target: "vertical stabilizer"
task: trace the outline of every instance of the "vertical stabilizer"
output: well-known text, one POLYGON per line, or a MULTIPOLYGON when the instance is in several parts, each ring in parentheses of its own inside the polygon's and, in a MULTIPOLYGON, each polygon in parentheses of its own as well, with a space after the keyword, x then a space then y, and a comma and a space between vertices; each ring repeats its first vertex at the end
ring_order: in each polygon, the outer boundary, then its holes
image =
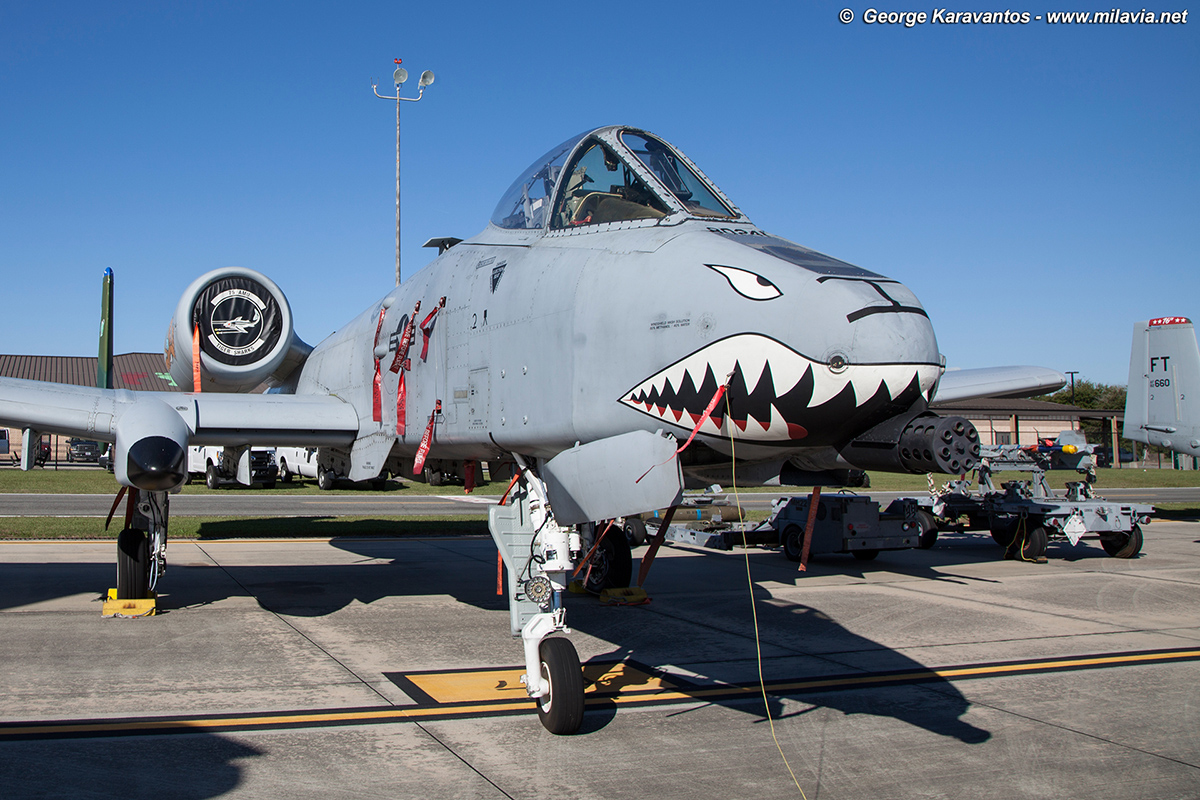
POLYGON ((1178 452, 1195 456, 1200 455, 1200 351, 1192 322, 1185 317, 1164 317, 1134 324, 1123 434, 1125 438, 1165 447, 1178 452))
POLYGON ((112 321, 113 299, 113 273, 111 268, 105 268, 102 285, 101 318, 99 336, 97 371, 97 387, 113 389, 113 344, 112 321))

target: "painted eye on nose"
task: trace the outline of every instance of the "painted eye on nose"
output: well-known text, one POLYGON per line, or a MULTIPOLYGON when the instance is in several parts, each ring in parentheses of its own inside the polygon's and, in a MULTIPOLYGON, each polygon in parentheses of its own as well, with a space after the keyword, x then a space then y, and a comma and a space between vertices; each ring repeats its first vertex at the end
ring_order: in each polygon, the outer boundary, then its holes
POLYGON ((772 282, 757 274, 740 268, 719 265, 707 264, 709 268, 722 275, 737 293, 749 299, 759 301, 770 300, 778 297, 783 294, 772 282))

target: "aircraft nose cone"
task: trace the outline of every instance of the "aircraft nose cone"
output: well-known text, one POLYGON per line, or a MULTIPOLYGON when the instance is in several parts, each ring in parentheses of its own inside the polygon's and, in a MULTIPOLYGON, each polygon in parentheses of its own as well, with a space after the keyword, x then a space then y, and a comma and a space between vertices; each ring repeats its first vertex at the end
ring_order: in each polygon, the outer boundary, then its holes
POLYGON ((136 441, 129 449, 127 457, 127 474, 131 483, 138 488, 149 491, 167 491, 181 485, 186 478, 186 450, 172 439, 160 436, 149 436, 136 441))

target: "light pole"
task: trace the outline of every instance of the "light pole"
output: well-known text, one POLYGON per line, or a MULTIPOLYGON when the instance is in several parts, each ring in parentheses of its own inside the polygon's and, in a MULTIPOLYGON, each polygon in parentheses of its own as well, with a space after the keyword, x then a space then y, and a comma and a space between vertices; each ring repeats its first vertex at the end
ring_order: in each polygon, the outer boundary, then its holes
POLYGON ((372 82, 372 89, 377 97, 396 101, 396 267, 396 285, 401 284, 401 183, 400 160, 401 146, 400 105, 401 101, 419 102, 423 95, 424 88, 432 84, 435 78, 434 73, 429 70, 424 71, 419 78, 419 91, 416 97, 408 98, 400 96, 400 86, 408 80, 408 71, 400 66, 402 60, 398 58, 393 60, 397 67, 392 75, 396 93, 395 97, 379 95, 376 83, 372 82))
POLYGON ((1075 375, 1078 374, 1078 371, 1067 371, 1066 374, 1070 375, 1071 387, 1071 405, 1075 405, 1075 375))

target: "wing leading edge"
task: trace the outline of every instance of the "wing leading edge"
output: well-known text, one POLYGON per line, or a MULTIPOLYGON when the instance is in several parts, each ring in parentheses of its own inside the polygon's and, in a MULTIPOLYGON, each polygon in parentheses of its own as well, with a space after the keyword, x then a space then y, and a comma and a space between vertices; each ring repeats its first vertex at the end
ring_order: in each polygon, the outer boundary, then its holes
POLYGON ((1017 398, 1030 397, 1055 391, 1067 383, 1066 376, 1056 370, 1033 366, 1009 366, 1001 367, 955 370, 946 371, 942 376, 931 402, 937 404, 963 401, 980 398, 1017 398))
POLYGON ((359 432, 359 417, 351 404, 331 395, 318 395, 134 392, 0 377, 0 424, 116 443, 120 429, 130 428, 138 416, 155 416, 164 407, 176 413, 187 429, 187 444, 235 446, 244 444, 303 445, 349 445, 359 432))

